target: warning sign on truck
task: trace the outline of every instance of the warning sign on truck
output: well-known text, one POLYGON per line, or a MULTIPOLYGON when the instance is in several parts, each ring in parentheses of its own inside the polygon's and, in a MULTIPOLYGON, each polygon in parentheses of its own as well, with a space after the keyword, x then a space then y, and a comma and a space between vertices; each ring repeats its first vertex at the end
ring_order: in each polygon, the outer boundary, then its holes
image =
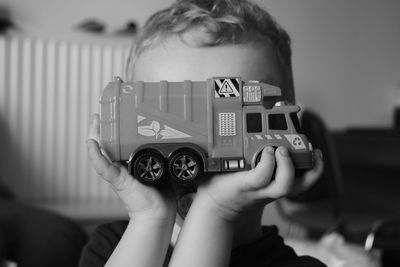
POLYGON ((239 83, 238 79, 216 79, 214 80, 215 86, 215 96, 216 98, 229 97, 238 97, 240 96, 239 89, 239 83))

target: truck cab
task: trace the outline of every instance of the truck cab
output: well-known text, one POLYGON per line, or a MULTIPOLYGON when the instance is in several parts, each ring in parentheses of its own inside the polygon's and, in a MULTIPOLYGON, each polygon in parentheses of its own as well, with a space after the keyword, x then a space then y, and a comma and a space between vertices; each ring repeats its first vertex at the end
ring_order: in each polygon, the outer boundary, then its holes
POLYGON ((289 105, 284 102, 278 102, 269 110, 251 106, 244 109, 243 116, 244 123, 243 135, 245 148, 243 157, 251 159, 251 167, 255 167, 260 159, 262 150, 267 145, 274 147, 285 146, 289 148, 295 166, 299 169, 309 168, 312 160, 311 156, 309 152, 313 150, 305 135, 301 131, 299 121, 297 114, 300 110, 299 106, 289 105))
MULTIPOLYGON (((239 92, 240 97, 236 99, 233 97, 227 97, 222 100, 216 99, 214 105, 214 109, 216 113, 230 114, 234 118, 235 122, 230 124, 233 129, 233 124, 242 129, 232 130, 221 138, 221 130, 214 144, 221 156, 227 157, 222 165, 225 170, 233 170, 242 168, 247 169, 254 168, 260 159, 262 150, 267 146, 277 147, 284 146, 288 148, 291 154, 296 169, 308 169, 312 167, 312 147, 307 138, 301 131, 299 121, 297 114, 300 110, 300 107, 283 101, 277 101, 281 95, 280 88, 265 83, 261 83, 257 81, 243 82, 239 92), (235 149, 229 146, 229 144, 234 144, 235 149)), ((218 122, 220 129, 223 124, 227 129, 229 121, 221 121, 221 115, 218 122)))

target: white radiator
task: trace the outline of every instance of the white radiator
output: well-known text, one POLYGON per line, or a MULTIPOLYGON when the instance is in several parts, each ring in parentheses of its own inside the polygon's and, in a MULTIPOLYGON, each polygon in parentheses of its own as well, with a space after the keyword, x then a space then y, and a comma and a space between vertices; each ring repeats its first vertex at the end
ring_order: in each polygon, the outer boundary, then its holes
POLYGON ((0 37, 0 178, 6 184, 23 200, 44 202, 83 201, 115 199, 116 197, 107 184, 100 179, 92 169, 88 161, 85 142, 91 113, 98 112, 98 100, 103 87, 115 76, 124 76, 125 62, 129 52, 130 40, 125 39, 116 41, 103 38, 77 38, 63 39, 28 37, 18 34, 11 34, 0 37))

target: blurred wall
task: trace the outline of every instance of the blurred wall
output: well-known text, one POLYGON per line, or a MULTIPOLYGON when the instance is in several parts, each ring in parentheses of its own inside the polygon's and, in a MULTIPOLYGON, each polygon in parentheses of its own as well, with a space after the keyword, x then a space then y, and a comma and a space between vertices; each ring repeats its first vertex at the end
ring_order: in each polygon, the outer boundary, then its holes
MULTIPOLYGON (((347 127, 368 126, 390 127, 392 123, 392 112, 395 105, 400 102, 400 54, 397 49, 400 45, 400 1, 396 0, 296 0, 255 0, 262 6, 269 10, 292 36, 294 56, 293 60, 295 81, 298 102, 319 112, 331 128, 339 129, 347 127)), ((111 35, 129 20, 135 19, 141 26, 147 17, 156 10, 167 6, 173 1, 159 0, 136 1, 120 0, 109 1, 103 0, 72 0, 68 1, 54 0, 2 0, 0 4, 10 8, 17 25, 29 32, 39 31, 52 34, 68 32, 76 25, 86 18, 96 18, 107 24, 107 34, 111 35)))
POLYGON ((275 0, 263 4, 288 31, 292 37, 293 45, 293 61, 297 101, 316 110, 327 120, 329 126, 335 128, 366 126, 388 127, 392 125, 392 114, 395 104, 400 105, 400 54, 398 50, 400 46, 400 1, 394 0, 301 0, 297 1, 283 0, 275 0))

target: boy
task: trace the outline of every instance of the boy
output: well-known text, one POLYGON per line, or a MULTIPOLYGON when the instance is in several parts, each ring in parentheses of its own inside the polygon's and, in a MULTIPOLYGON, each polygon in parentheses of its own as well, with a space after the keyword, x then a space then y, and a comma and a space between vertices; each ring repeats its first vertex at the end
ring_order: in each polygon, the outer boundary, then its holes
MULTIPOLYGON (((291 248, 285 246, 274 227, 261 227, 261 215, 265 205, 307 185, 317 178, 322 171, 321 154, 316 153, 316 167, 307 173, 299 186, 294 184, 294 168, 287 149, 281 146, 275 151, 271 146, 264 149, 261 160, 255 169, 248 171, 215 175, 200 184, 196 194, 178 194, 176 202, 175 192, 168 184, 157 188, 145 186, 129 175, 125 167, 110 162, 102 153, 96 140, 98 136, 98 117, 94 116, 88 141, 89 156, 96 171, 111 184, 126 206, 130 218, 129 222, 119 222, 100 227, 84 250, 81 260, 81 266, 117 266, 219 266, 325 266, 317 260, 307 257, 298 257, 291 248), (185 219, 177 241, 175 235, 174 224, 177 212, 185 219), (174 244, 173 254, 170 244, 171 239, 174 244)), ((289 37, 273 20, 268 13, 248 1, 230 0, 202 1, 198 0, 178 1, 168 9, 158 12, 149 19, 138 41, 128 67, 128 78, 134 81, 161 81, 205 80, 214 76, 237 76, 245 80, 257 80, 281 87, 284 99, 293 102, 294 94, 291 69, 289 37)))

